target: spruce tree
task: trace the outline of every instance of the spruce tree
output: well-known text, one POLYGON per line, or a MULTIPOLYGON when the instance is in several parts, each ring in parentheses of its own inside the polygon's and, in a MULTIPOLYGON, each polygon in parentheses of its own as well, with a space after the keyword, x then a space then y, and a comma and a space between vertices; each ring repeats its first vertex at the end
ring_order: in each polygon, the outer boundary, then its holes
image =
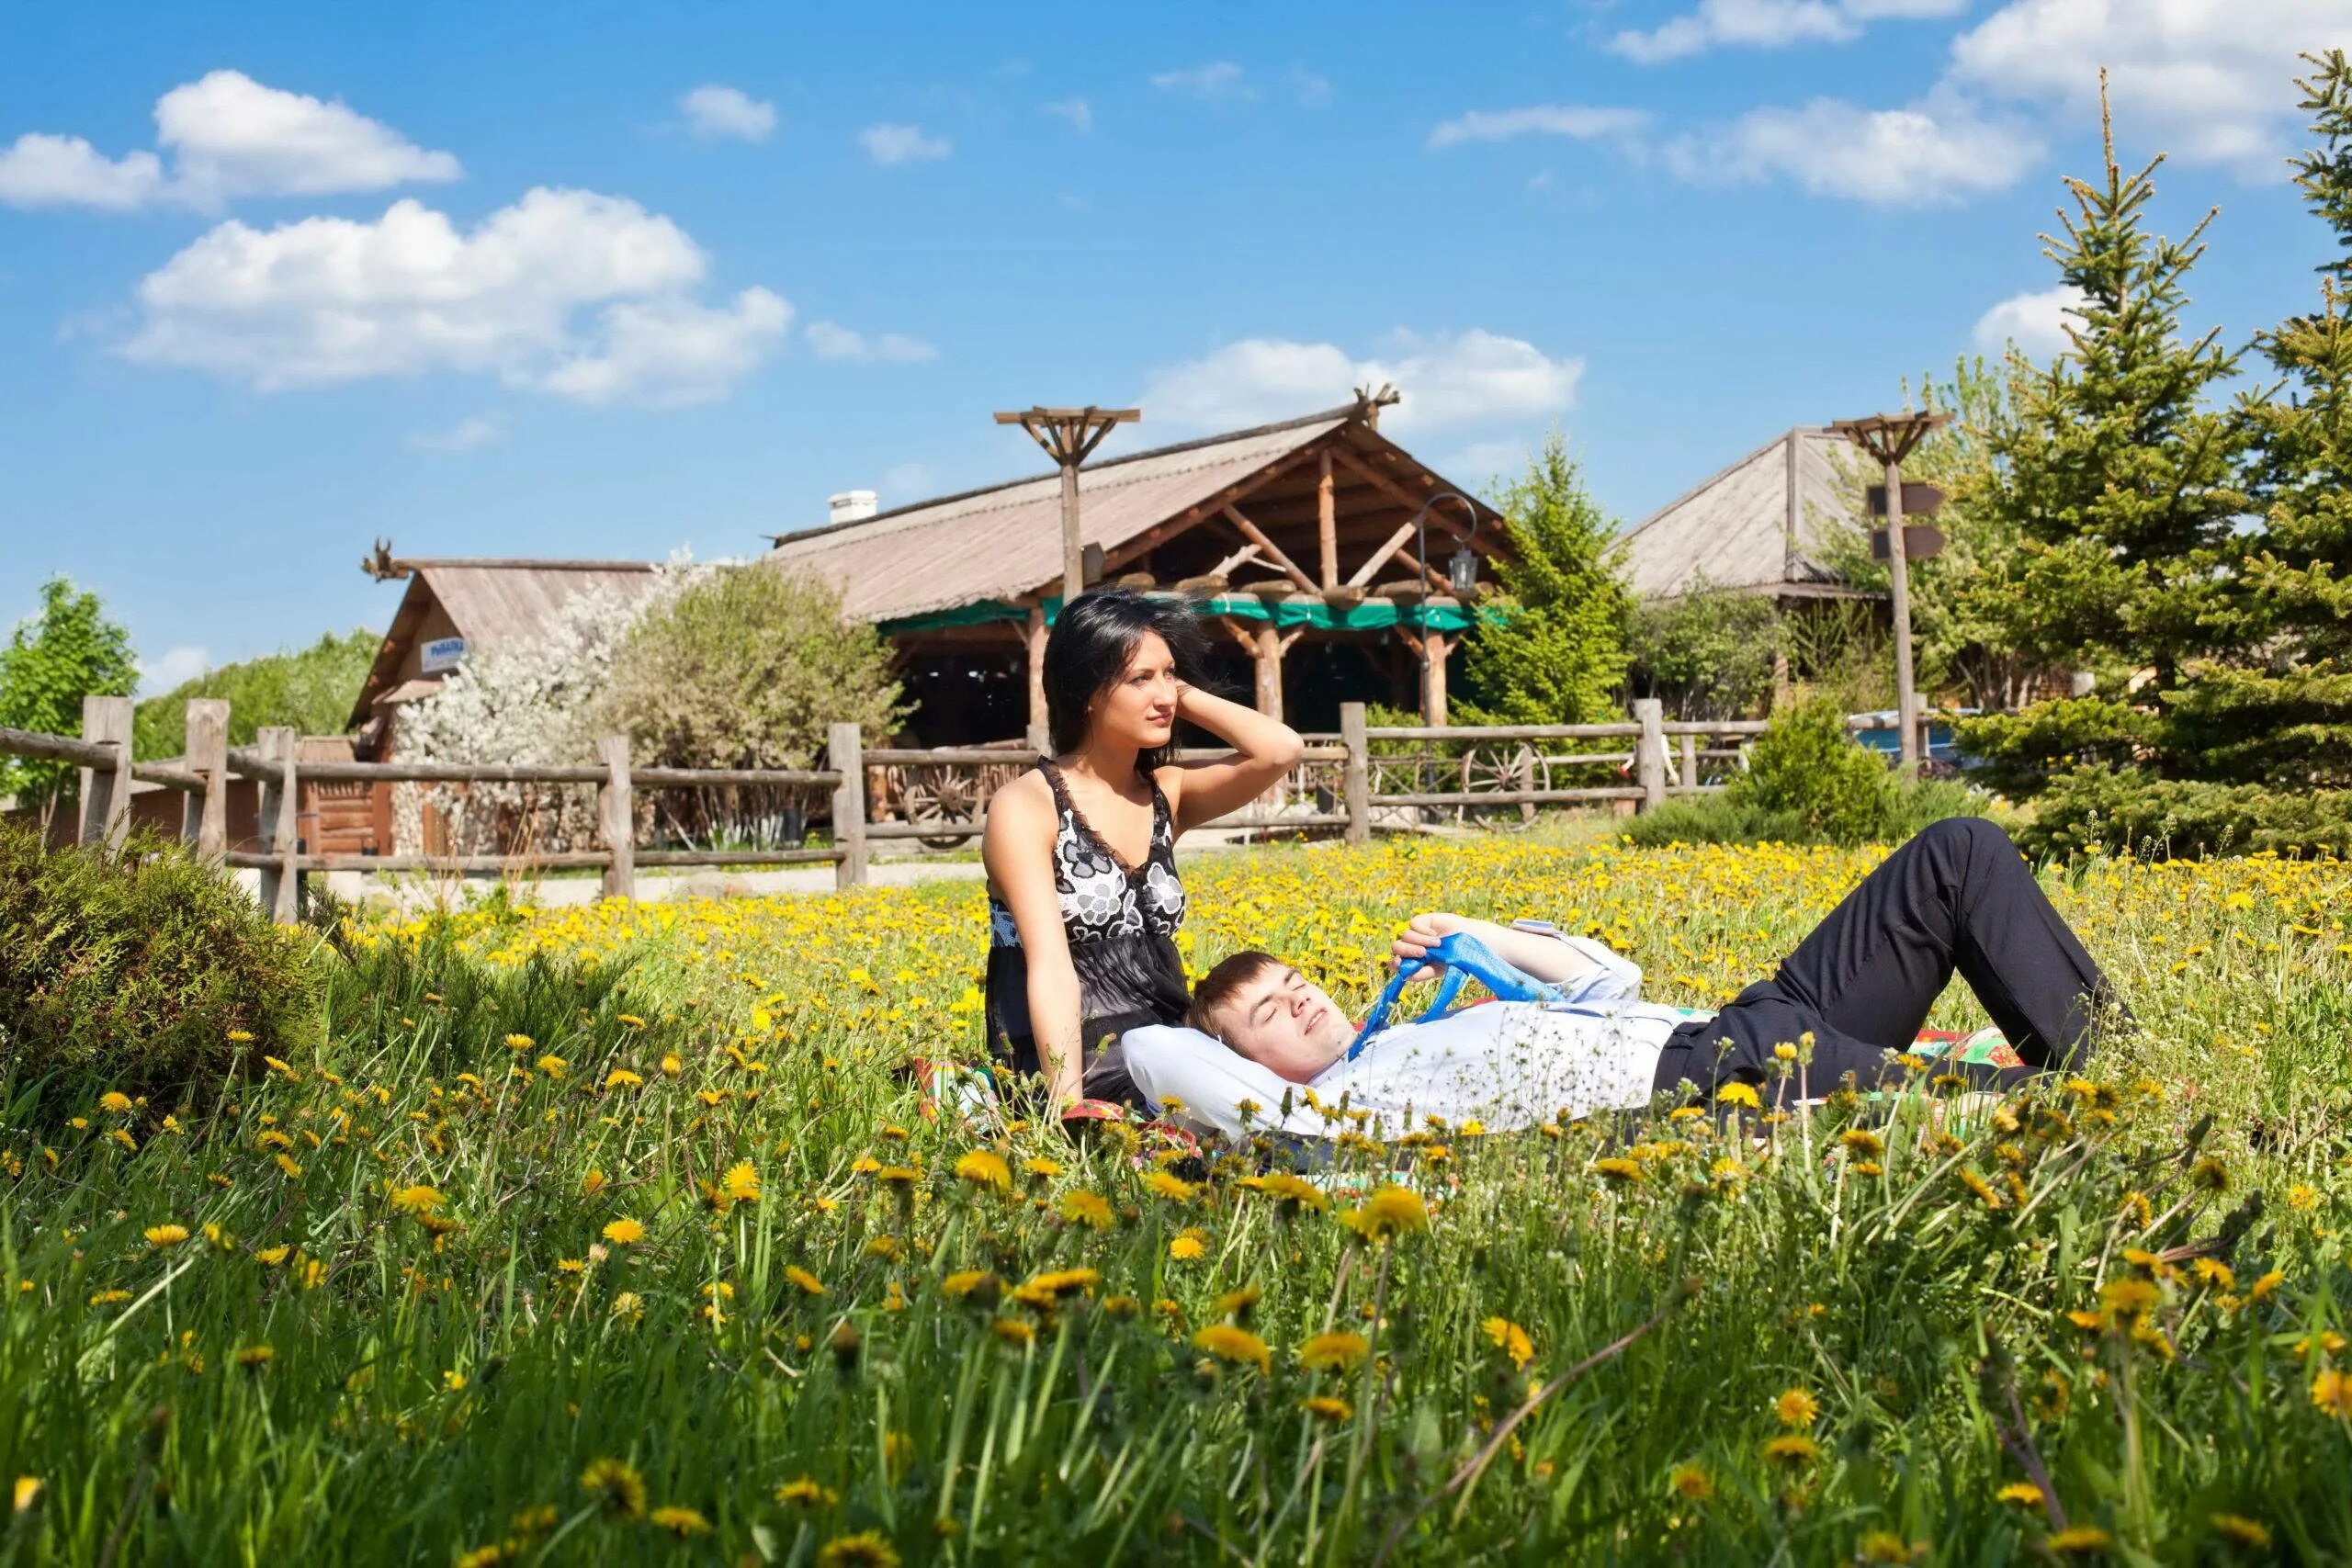
POLYGON ((1505 599, 1492 618, 1482 617, 1465 640, 1466 700, 1461 705, 1464 722, 1525 725, 1592 722, 1617 716, 1617 692, 1628 664, 1626 635, 1632 607, 1614 523, 1590 498, 1563 434, 1555 429, 1522 476, 1500 488, 1493 502, 1505 519, 1518 559, 1496 567, 1505 599))
POLYGON ((2321 265, 2321 308, 2257 336, 2256 345, 2282 377, 2276 391, 2245 400, 2256 450, 2250 482, 2261 518, 2239 570, 2231 575, 2225 626, 2245 657, 2200 668, 2181 690, 2168 694, 2165 742, 2169 771, 2199 778, 2281 788, 2352 787, 2352 328, 2342 298, 2352 266, 2352 67, 2342 50, 2306 57, 2314 73, 2298 83, 2319 145, 2294 162, 2310 209, 2332 230, 2337 254, 2321 265))
POLYGON ((2179 325, 2187 276, 2201 254, 2211 211, 2180 241, 2150 234, 2145 226, 2162 154, 2131 175, 2120 169, 2103 102, 2104 177, 2067 180, 2075 210, 2061 213, 2064 234, 2041 239, 2064 282, 2081 291, 2068 348, 2041 368, 2013 351, 2009 360, 2011 416, 1995 428, 1991 461, 1960 499, 2017 540, 2008 560, 1995 564, 1980 604, 1996 604, 2007 644, 2048 667, 2090 667, 2108 689, 1962 725, 1962 747, 1997 761, 2005 784, 2031 790, 2067 758, 2135 756, 2147 742, 2161 696, 2179 685, 2187 663, 2210 652, 2231 563, 2242 548, 2233 527, 2249 504, 2240 482, 2248 427, 2232 408, 2209 406, 2211 393, 2236 371, 2237 356, 2218 344, 2218 330, 2185 342, 2179 325))

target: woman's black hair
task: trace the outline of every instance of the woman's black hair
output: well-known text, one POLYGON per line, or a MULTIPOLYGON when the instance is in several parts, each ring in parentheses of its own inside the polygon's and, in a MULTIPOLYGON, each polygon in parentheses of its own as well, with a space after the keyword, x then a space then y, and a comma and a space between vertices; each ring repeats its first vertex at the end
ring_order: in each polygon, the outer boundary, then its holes
MULTIPOLYGON (((1178 677, 1189 684, 1204 684, 1207 646, 1192 606, 1182 601, 1156 600, 1127 589, 1109 588, 1086 592, 1064 606, 1048 634, 1043 662, 1043 681, 1053 750, 1065 755, 1078 750, 1086 740, 1092 701, 1125 674, 1138 642, 1146 632, 1157 633, 1172 655, 1178 677)), ((1141 754, 1138 764, 1148 772, 1170 763, 1175 748, 1172 737, 1170 745, 1141 754)))

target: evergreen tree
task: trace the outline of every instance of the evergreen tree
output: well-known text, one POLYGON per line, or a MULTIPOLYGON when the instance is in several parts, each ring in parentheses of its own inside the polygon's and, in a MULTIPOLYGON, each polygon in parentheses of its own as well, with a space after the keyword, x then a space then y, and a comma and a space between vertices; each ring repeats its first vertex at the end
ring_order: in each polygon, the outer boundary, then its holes
MULTIPOLYGON (((80 735, 84 695, 129 695, 137 686, 136 664, 127 630, 107 617, 96 593, 77 590, 69 579, 57 575, 43 584, 40 611, 18 624, 0 655, 0 727, 67 736, 80 735)), ((0 756, 0 795, 12 795, 40 808, 44 826, 75 771, 72 763, 0 756)))
POLYGON ((2321 309, 2258 335, 2256 345, 2283 378, 2278 392, 2245 400, 2256 448, 2251 484, 2262 519, 2240 570, 2229 579, 2233 592, 2225 621, 2231 638, 2250 653, 2241 663, 2201 666, 2182 691, 2167 694, 2166 750, 2171 771, 2221 782, 2284 787, 2352 787, 2352 321, 2344 314, 2342 290, 2352 268, 2352 66, 2342 51, 2304 57, 2315 70, 2301 85, 2319 145, 2296 161, 2299 182, 2312 210, 2334 231, 2338 255, 2322 265, 2321 309))
POLYGON ((1521 478, 1502 486, 1492 500, 1504 519, 1518 559, 1496 568, 1504 598, 1498 617, 1480 619, 1464 641, 1468 699, 1462 704, 1462 722, 1531 725, 1593 722, 1617 714, 1616 695, 1627 666, 1626 635, 1632 606, 1614 522, 1591 500, 1563 434, 1555 428, 1521 478))
POLYGON ((2211 211, 2180 241, 2151 235, 2143 226, 2161 155, 2129 176, 2118 166, 2104 107, 2104 178, 2066 182, 2076 210, 2062 214, 2063 237, 2042 236, 2063 281, 2081 291, 2068 348, 2041 368, 2012 351, 2009 365, 2012 417, 1997 424, 1989 462, 1962 499, 2017 538, 2010 558, 1995 566, 1976 604, 1991 611, 2006 645, 2041 664, 2093 668, 2111 691, 1962 725, 1963 748, 2007 759, 2011 786, 2034 787, 2051 768, 2085 754, 2130 757, 2143 728, 2119 716, 2150 709, 2180 684, 2187 663, 2212 652, 2234 559, 2243 550, 2234 525, 2250 505, 2241 482, 2249 427, 2234 410, 2209 406, 2209 397, 2235 372, 2238 356, 2218 345, 2218 330, 2185 343, 2178 325, 2187 276, 2200 256, 2211 211))
POLYGON ((232 746, 251 745, 261 726, 285 726, 309 736, 339 734, 345 728, 352 706, 381 644, 379 635, 361 628, 340 637, 329 632, 307 649, 279 652, 211 669, 167 692, 139 702, 134 719, 134 750, 141 760, 174 757, 185 751, 185 704, 195 698, 226 699, 230 704, 228 743, 232 746))

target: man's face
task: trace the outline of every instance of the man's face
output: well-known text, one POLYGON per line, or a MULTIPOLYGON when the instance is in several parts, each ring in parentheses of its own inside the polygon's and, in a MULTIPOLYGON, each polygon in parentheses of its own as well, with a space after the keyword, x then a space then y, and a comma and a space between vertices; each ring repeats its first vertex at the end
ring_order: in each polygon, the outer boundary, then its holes
POLYGON ((1245 983, 1215 1016, 1222 1038, 1228 1046, 1289 1081, 1309 1083, 1344 1053, 1354 1032, 1351 1025, 1327 993, 1284 964, 1270 964, 1245 983))

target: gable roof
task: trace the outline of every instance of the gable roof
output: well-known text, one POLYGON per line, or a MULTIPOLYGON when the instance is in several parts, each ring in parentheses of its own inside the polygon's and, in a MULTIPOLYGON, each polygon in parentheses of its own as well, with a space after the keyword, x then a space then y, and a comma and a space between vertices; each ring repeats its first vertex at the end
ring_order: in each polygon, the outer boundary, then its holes
POLYGON ((1648 517, 1624 536, 1626 566, 1635 594, 1647 600, 1689 593, 1702 579, 1712 586, 1748 592, 1838 596, 1860 593, 1825 563, 1826 544, 1838 534, 1861 530, 1847 441, 1826 430, 1799 427, 1775 437, 1648 517))
POLYGON ((608 590, 630 605, 652 591, 657 581, 652 562, 435 558, 390 562, 390 575, 407 575, 409 583, 355 705, 350 721, 354 726, 368 719, 375 703, 393 693, 409 653, 436 604, 468 644, 469 656, 527 643, 572 599, 597 589, 608 590))
MULTIPOLYGON (((777 547, 765 559, 821 574, 841 587, 847 614, 866 621, 890 621, 984 601, 1015 599, 1058 584, 1063 571, 1058 471, 877 513, 872 517, 774 536, 777 547)), ((1101 460, 1080 469, 1081 538, 1109 552, 1352 422, 1344 408, 1274 424, 1101 460)))

